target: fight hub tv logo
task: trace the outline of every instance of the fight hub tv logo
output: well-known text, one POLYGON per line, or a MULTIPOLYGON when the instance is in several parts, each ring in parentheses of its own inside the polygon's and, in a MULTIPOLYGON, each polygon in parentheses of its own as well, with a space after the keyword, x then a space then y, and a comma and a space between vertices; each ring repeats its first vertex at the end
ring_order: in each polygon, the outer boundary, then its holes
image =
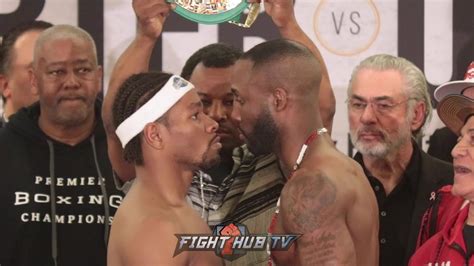
POLYGON ((216 255, 230 261, 234 260, 245 255, 247 251, 263 251, 267 250, 276 251, 286 251, 295 241, 300 235, 291 234, 281 235, 255 235, 250 233, 245 225, 234 223, 218 225, 214 227, 212 235, 194 234, 175 234, 178 239, 174 257, 184 251, 215 251, 216 255))

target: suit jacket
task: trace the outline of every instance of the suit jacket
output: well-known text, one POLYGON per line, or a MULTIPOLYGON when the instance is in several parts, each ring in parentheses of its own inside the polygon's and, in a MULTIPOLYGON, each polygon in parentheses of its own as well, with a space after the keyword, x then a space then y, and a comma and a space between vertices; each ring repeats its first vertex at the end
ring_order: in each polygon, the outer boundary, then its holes
POLYGON ((7 122, 4 120, 3 116, 0 116, 0 128, 1 128, 5 127, 7 122))
POLYGON ((451 151, 457 143, 457 135, 454 133, 447 127, 443 127, 434 131, 429 140, 429 147, 427 152, 432 156, 440 159, 447 162, 452 163, 453 159, 451 155, 451 151))
MULTIPOLYGON (((422 217, 424 213, 430 206, 435 197, 437 190, 443 186, 448 184, 452 184, 453 180, 453 169, 451 164, 440 160, 429 155, 416 146, 413 151, 418 150, 420 154, 420 158, 419 163, 420 163, 417 189, 415 199, 409 230, 408 240, 405 253, 403 265, 407 265, 409 259, 414 252, 416 247, 417 239, 420 228, 422 217)), ((361 153, 357 153, 354 159, 361 164, 365 171, 368 171, 363 164, 361 153)), ((412 145, 417 145, 414 141, 412 145)))
POLYGON ((436 191, 443 186, 449 184, 453 184, 453 169, 452 164, 445 162, 433 157, 422 151, 421 152, 421 171, 413 214, 411 224, 409 238, 406 251, 405 260, 405 265, 407 265, 410 257, 415 251, 418 234, 420 227, 423 214, 429 207, 435 198, 436 191))

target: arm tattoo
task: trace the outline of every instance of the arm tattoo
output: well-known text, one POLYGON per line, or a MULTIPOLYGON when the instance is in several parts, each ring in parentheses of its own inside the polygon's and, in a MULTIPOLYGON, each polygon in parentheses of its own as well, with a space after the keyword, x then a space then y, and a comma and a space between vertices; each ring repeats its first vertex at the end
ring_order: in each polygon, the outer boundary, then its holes
POLYGON ((336 246, 336 238, 335 234, 328 232, 323 232, 320 234, 318 234, 306 239, 301 239, 298 243, 300 258, 302 265, 337 265, 336 246))
POLYGON ((341 263, 336 245, 340 239, 339 233, 335 231, 334 225, 336 213, 341 210, 336 210, 337 187, 324 172, 319 171, 311 175, 296 177, 287 184, 282 193, 282 214, 283 222, 292 233, 299 233, 304 235, 297 242, 297 251, 301 265, 340 265, 341 263))
POLYGON ((322 227, 324 222, 330 221, 331 212, 336 199, 337 189, 333 182, 322 172, 318 172, 314 175, 308 176, 299 176, 289 182, 284 190, 285 194, 282 200, 282 206, 285 210, 286 215, 284 215, 285 224, 288 224, 291 231, 296 230, 291 233, 298 233, 302 234, 311 232, 322 227))

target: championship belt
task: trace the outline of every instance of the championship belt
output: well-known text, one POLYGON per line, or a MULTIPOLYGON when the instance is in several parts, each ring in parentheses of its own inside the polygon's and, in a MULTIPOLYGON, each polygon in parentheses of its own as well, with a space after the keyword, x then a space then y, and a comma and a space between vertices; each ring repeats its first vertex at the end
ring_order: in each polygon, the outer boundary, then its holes
POLYGON ((175 12, 187 19, 198 23, 207 24, 218 24, 224 22, 228 22, 245 28, 249 28, 257 18, 260 10, 260 3, 247 3, 246 0, 168 0, 168 2, 176 4, 175 12), (241 17, 248 8, 248 12, 245 20, 241 17))

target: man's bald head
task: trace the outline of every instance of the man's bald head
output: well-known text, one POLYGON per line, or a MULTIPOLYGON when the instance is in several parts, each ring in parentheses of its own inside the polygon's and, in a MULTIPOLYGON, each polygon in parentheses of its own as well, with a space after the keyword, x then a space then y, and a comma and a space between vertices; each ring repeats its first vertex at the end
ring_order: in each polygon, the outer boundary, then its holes
MULTIPOLYGON (((309 92, 317 97, 322 76, 322 70, 321 66, 309 49, 297 42, 284 39, 277 39, 259 44, 248 51, 240 58, 243 60, 249 60, 253 62, 252 72, 259 75, 253 75, 264 79, 265 88, 261 89, 271 90, 278 87, 287 89, 296 96, 308 96, 309 92)), ((310 100, 314 101, 315 97, 310 100)))

